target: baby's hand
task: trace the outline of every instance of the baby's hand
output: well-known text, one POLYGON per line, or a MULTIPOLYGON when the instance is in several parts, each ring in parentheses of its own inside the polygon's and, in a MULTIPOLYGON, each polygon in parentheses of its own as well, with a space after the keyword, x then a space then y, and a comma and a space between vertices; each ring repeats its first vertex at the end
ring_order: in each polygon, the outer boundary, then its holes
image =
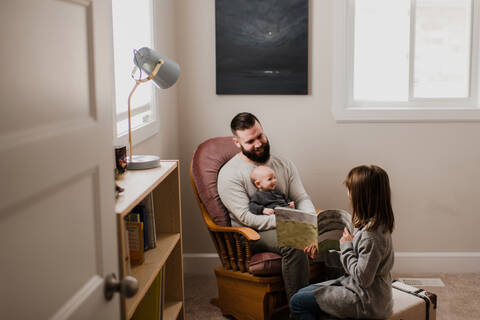
POLYGON ((345 242, 348 242, 353 240, 353 234, 352 236, 346 227, 345 226, 343 233, 343 234, 339 241, 340 243, 341 244, 345 242))
POLYGON ((270 208, 264 208, 263 213, 263 214, 268 215, 274 214, 274 210, 270 208))
POLYGON ((312 259, 314 259, 317 255, 318 250, 316 245, 317 244, 313 243, 304 248, 304 251, 307 255, 309 257, 312 259))
POLYGON ((289 207, 291 208, 295 208, 295 206, 294 201, 292 201, 288 203, 289 207))

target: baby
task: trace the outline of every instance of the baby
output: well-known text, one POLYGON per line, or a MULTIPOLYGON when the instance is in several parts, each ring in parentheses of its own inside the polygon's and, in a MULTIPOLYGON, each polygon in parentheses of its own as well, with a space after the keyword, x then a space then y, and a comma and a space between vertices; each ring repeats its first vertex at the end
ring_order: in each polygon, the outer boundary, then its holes
POLYGON ((250 178, 258 190, 251 198, 249 204, 249 211, 258 215, 262 214, 269 215, 274 213, 274 208, 280 206, 294 208, 294 201, 292 201, 279 191, 274 188, 277 186, 277 180, 274 171, 270 168, 266 166, 259 166, 252 170, 250 178))

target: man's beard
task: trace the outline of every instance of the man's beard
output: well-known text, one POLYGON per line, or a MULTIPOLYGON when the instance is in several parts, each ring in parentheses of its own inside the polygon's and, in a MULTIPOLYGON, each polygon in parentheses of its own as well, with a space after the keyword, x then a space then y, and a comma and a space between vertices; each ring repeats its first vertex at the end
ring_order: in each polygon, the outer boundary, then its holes
POLYGON ((260 163, 265 163, 269 160, 270 154, 270 145, 268 139, 266 143, 262 145, 263 151, 259 154, 257 154, 255 150, 251 151, 247 151, 241 146, 242 153, 249 159, 255 162, 260 163))

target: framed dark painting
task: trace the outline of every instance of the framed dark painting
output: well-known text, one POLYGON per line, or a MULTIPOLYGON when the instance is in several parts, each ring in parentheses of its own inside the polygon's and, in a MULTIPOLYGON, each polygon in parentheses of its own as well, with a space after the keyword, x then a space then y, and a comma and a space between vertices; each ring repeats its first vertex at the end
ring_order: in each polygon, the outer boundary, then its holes
POLYGON ((308 94, 308 0, 215 0, 216 37, 216 94, 308 94))

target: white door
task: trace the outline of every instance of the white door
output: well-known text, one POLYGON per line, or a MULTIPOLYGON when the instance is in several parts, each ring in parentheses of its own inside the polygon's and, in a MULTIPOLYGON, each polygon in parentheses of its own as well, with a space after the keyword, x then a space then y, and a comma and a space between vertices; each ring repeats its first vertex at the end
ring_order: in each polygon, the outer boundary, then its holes
POLYGON ((118 293, 108 303, 103 296, 104 277, 112 272, 118 274, 118 257, 114 208, 112 135, 113 77, 112 59, 111 6, 110 0, 0 0, 0 269, 0 319, 118 319, 120 314, 118 293))

